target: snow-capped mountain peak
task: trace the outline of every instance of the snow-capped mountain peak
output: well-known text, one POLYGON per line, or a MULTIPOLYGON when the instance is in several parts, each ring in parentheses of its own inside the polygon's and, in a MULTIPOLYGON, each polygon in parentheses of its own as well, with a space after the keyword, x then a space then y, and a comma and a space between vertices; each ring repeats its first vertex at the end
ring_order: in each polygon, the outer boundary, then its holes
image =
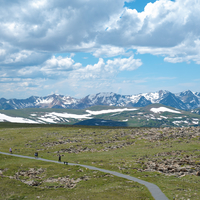
POLYGON ((150 104, 157 103, 185 110, 192 109, 200 107, 200 93, 196 92, 191 92, 190 90, 175 94, 165 90, 159 90, 161 91, 132 95, 122 95, 111 92, 92 94, 80 99, 73 98, 73 97, 56 94, 54 94, 44 97, 39 97, 33 96, 29 98, 25 99, 10 99, 0 98, 0 109, 10 110, 11 109, 20 109, 33 107, 42 108, 61 108, 80 109, 84 109, 92 106, 99 105, 103 105, 123 107, 143 107, 150 104))

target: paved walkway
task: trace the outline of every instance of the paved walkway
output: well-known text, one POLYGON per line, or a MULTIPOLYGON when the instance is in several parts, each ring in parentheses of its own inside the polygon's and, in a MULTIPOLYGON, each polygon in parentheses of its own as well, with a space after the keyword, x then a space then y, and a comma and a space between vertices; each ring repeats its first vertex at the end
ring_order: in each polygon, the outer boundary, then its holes
MULTIPOLYGON (((68 165, 75 166, 79 166, 93 170, 95 170, 107 173, 120 177, 136 182, 140 183, 141 184, 146 186, 149 190, 152 195, 155 199, 156 200, 168 200, 168 199, 160 189, 157 185, 139 179, 126 175, 113 171, 103 169, 91 166, 78 164, 72 163, 68 163, 68 165)), ((18 157, 31 159, 35 159, 35 157, 24 156, 20 155, 13 154, 2 152, 0 152, 0 154, 2 154, 12 156, 18 157)), ((37 158, 37 160, 45 161, 47 162, 51 162, 59 164, 65 164, 62 162, 60 162, 52 160, 45 159, 41 158, 37 158)))

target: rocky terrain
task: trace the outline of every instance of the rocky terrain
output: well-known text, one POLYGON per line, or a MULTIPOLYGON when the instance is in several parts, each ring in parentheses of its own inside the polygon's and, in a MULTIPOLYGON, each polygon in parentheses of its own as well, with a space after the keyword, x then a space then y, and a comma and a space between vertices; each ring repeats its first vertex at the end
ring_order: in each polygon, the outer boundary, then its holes
MULTIPOLYGON (((99 136, 95 132, 90 134, 94 135, 87 145, 82 145, 85 143, 83 138, 87 137, 80 131, 79 139, 76 140, 61 138, 56 142, 50 142, 42 143, 42 146, 49 148, 55 146, 55 145, 59 147, 59 144, 65 144, 69 143, 70 146, 67 148, 63 148, 53 153, 57 154, 60 153, 64 155, 66 153, 70 153, 79 154, 85 152, 97 152, 110 151, 124 148, 130 146, 134 146, 136 142, 142 140, 150 142, 150 145, 147 145, 147 148, 161 147, 164 151, 166 149, 168 150, 161 153, 157 153, 152 156, 147 155, 143 157, 137 158, 136 163, 143 167, 133 168, 139 171, 150 171, 159 172, 168 175, 174 175, 180 177, 187 175, 193 175, 200 176, 200 149, 195 149, 191 152, 180 150, 171 150, 174 145, 179 144, 190 143, 194 140, 198 140, 200 143, 200 127, 196 127, 172 128, 167 127, 163 128, 149 128, 133 129, 126 131, 119 131, 114 135, 110 134, 114 131, 110 130, 100 136, 103 138, 99 141, 99 136), (106 139, 109 137, 111 139, 106 139)), ((127 167, 119 166, 119 169, 132 169, 131 167, 127 167)))
MULTIPOLYGON (((45 178, 46 174, 45 175, 46 169, 38 168, 40 169, 30 168, 30 169, 26 171, 24 170, 19 171, 14 174, 14 176, 7 176, 3 174, 6 170, 7 169, 2 170, 1 168, 0 171, 0 176, 2 177, 6 177, 20 181, 30 186, 40 186, 38 187, 44 188, 44 187, 49 189, 54 188, 68 188, 72 189, 72 188, 76 187, 77 183, 84 180, 85 181, 86 181, 90 178, 84 175, 79 178, 75 179, 68 176, 55 178, 56 177, 53 177, 45 178), (48 185, 48 183, 53 183, 53 185, 48 185)), ((79 170, 79 172, 84 172, 81 170, 79 170)))
MULTIPOLYGON (((196 160, 198 160, 200 159, 200 155, 198 156, 191 155, 187 155, 182 158, 178 158, 180 157, 182 152, 181 151, 178 151, 174 152, 168 152, 161 154, 156 154, 155 157, 158 157, 152 159, 148 158, 146 162, 141 162, 140 159, 136 162, 142 164, 143 164, 143 169, 138 169, 138 171, 155 171, 166 174, 167 175, 174 175, 178 177, 182 177, 186 175, 193 175, 200 176, 200 162, 196 160), (173 156, 170 158, 164 158, 168 156, 173 156), (163 158, 159 158, 160 156, 165 157, 163 158)), ((199 153, 200 151, 200 150, 195 150, 199 153)))

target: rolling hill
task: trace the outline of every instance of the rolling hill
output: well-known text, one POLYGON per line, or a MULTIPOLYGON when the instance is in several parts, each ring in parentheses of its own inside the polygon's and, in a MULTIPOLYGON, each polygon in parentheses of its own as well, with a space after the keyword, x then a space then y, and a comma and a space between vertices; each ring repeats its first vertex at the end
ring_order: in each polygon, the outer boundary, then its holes
POLYGON ((85 109, 60 109, 30 108, 14 110, 0 110, 0 122, 7 122, 39 124, 57 124, 80 125, 107 126, 141 127, 179 127, 198 126, 200 119, 200 115, 194 112, 190 112, 167 106, 160 104, 151 104, 144 107, 127 107, 105 106, 95 106, 85 109))

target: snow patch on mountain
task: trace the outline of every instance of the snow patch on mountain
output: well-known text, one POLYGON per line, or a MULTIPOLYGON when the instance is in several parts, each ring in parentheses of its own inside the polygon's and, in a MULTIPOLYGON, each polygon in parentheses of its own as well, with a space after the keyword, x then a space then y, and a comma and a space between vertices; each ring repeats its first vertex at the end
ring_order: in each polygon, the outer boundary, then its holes
POLYGON ((142 94, 138 94, 140 95, 134 95, 130 96, 130 99, 132 103, 137 103, 142 96, 142 94))
POLYGON ((162 90, 158 92, 144 93, 136 95, 133 95, 129 97, 132 103, 136 103, 141 99, 139 98, 144 97, 149 101, 151 101, 151 103, 159 103, 162 98, 165 97, 163 96, 169 93, 169 92, 165 90, 162 90))
POLYGON ((69 96, 67 96, 63 98, 65 106, 66 105, 74 104, 78 101, 77 100, 69 96))
POLYGON ((96 98, 96 97, 101 98, 105 98, 112 97, 116 94, 111 92, 109 93, 110 92, 105 93, 107 92, 103 92, 101 93, 90 95, 89 94, 88 99, 92 100, 96 98))
POLYGON ((51 104, 53 101, 54 100, 53 97, 52 98, 42 99, 40 99, 36 100, 36 105, 43 104, 51 104))
POLYGON ((156 93, 146 93, 142 95, 146 98, 146 99, 151 101, 153 103, 158 103, 158 100, 160 97, 158 92, 154 92, 156 93))

